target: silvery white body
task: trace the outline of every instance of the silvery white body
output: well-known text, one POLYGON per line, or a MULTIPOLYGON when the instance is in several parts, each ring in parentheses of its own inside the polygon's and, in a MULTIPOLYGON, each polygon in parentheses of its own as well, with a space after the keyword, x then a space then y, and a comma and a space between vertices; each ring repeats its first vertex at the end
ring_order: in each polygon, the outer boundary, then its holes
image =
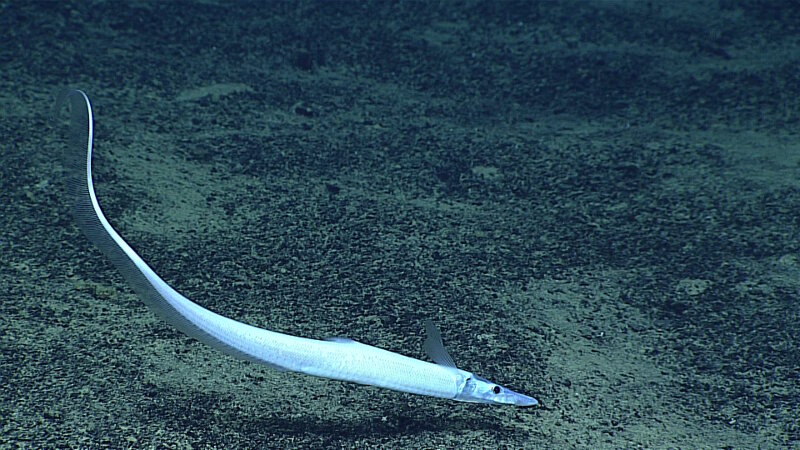
POLYGON ((538 403, 535 399, 504 388, 456 367, 443 347, 437 330, 429 324, 426 350, 437 363, 426 362, 346 339, 316 340, 288 335, 251 326, 214 313, 183 296, 163 281, 121 237, 105 218, 95 194, 92 178, 93 120, 89 99, 83 91, 71 90, 62 93, 56 104, 57 110, 65 101, 70 103, 71 118, 69 146, 64 156, 69 194, 73 204, 73 214, 82 231, 108 256, 147 305, 166 321, 185 333, 230 355, 264 364, 276 369, 381 387, 398 391, 470 402, 509 404, 520 406, 532 406, 538 403))

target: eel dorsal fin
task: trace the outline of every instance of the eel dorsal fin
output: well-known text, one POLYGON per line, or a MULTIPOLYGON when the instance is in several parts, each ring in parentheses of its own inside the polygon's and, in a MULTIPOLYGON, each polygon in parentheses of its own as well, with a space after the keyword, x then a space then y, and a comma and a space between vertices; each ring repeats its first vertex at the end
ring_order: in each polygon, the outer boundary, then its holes
POLYGON ((440 333, 436 326, 430 320, 426 320, 425 324, 427 337, 423 345, 423 347, 429 357, 438 364, 449 367, 456 368, 456 366, 453 360, 444 347, 440 333))

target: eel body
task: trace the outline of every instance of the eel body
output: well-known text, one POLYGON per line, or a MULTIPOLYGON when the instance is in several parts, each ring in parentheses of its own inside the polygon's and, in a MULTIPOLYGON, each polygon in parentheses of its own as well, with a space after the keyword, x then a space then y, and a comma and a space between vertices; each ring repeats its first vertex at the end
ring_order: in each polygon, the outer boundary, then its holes
POLYGON ((182 332, 229 355, 266 365, 274 369, 363 384, 404 392, 467 402, 532 406, 538 403, 536 399, 510 390, 456 367, 444 348, 438 331, 429 321, 426 325, 428 334, 424 347, 435 363, 426 362, 344 338, 318 340, 293 336, 248 325, 215 313, 186 298, 160 278, 121 236, 113 228, 102 211, 96 196, 92 176, 92 160, 94 127, 92 107, 86 94, 79 90, 68 90, 61 93, 56 103, 57 111, 67 102, 70 112, 69 138, 64 155, 68 192, 75 220, 82 231, 114 264, 146 305, 164 320, 182 332))

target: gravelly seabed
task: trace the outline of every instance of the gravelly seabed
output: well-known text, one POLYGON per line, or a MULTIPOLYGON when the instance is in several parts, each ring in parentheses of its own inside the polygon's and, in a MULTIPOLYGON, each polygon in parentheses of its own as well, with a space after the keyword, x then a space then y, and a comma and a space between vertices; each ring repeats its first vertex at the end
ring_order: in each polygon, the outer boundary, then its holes
POLYGON ((800 258, 800 8, 781 1, 723 1, 668 2, 246 2, 5 1, 0 7, 0 343, 0 448, 800 448, 800 258), (224 357, 176 332, 156 319, 72 224, 63 192, 63 132, 48 119, 55 95, 64 86, 85 89, 94 101, 96 122, 96 180, 100 201, 113 224, 169 283, 200 304, 237 320, 296 335, 318 338, 344 336, 422 359, 423 321, 432 317, 459 366, 540 398, 543 407, 523 409, 462 404, 273 371, 224 357))

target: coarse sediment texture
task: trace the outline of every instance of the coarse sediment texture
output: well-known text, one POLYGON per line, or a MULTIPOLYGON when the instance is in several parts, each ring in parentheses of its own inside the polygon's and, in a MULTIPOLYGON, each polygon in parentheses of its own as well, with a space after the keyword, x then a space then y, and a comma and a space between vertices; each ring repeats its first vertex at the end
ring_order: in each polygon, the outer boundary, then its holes
POLYGON ((0 447, 214 447, 510 448, 798 448, 798 336, 800 153, 798 141, 800 12, 782 1, 764 9, 762 2, 581 2, 424 4, 228 3, 9 2, 1 10, 0 204, 0 447), (275 372, 226 358, 171 330, 145 308, 105 260, 72 227, 56 154, 64 140, 46 121, 55 93, 66 84, 91 91, 98 120, 97 189, 110 220, 165 280, 209 309, 270 329, 308 337, 344 336, 422 358, 423 320, 435 318, 458 365, 537 396, 545 408, 521 410, 464 405, 275 372))

